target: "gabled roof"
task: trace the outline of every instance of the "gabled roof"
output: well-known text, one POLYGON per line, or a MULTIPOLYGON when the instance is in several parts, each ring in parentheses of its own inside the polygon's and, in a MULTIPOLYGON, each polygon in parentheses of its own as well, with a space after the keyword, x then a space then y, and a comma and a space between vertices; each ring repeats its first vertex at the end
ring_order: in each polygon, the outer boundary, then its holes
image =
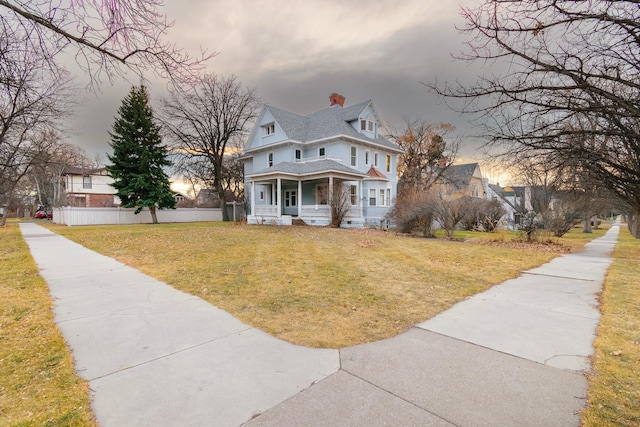
POLYGON ((270 112, 274 119, 280 126, 289 139, 304 142, 306 139, 306 121, 305 117, 283 110, 264 104, 264 108, 270 112))
POLYGON ((378 178, 387 179, 387 176, 382 173, 379 171, 373 166, 372 165, 367 173, 367 175, 371 178, 378 178))
POLYGON ((443 174, 443 178, 446 183, 453 184, 457 188, 464 188, 468 186, 473 175, 475 171, 478 166, 478 163, 468 163, 470 164, 451 165, 445 170, 443 174))
POLYGON ((366 175, 358 171, 333 160, 318 160, 320 161, 306 162, 281 162, 260 171, 247 175, 250 176, 257 176, 277 174, 282 174, 300 176, 310 175, 318 173, 329 172, 338 172, 363 177, 366 175))
POLYGON ((524 209, 513 201, 508 198, 513 197, 517 194, 509 187, 504 188, 494 184, 488 184, 489 188, 502 199, 503 203, 509 206, 515 212, 520 212, 524 209))
POLYGON ((289 140, 305 143, 325 139, 342 135, 374 143, 398 152, 402 151, 398 146, 389 141, 378 133, 376 138, 371 138, 357 131, 350 123, 358 119, 360 115, 367 107, 372 106, 372 101, 368 100, 345 108, 335 105, 313 113, 303 116, 296 114, 268 105, 264 105, 264 109, 268 111, 283 131, 289 140))
POLYGON ((96 168, 85 168, 69 166, 66 166, 61 174, 66 175, 81 175, 85 176, 90 175, 103 175, 106 171, 106 167, 96 168))
POLYGON ((513 191, 511 187, 506 187, 504 188, 494 184, 488 184, 489 188, 497 194, 498 194, 504 197, 510 197, 515 196, 515 192, 513 191))

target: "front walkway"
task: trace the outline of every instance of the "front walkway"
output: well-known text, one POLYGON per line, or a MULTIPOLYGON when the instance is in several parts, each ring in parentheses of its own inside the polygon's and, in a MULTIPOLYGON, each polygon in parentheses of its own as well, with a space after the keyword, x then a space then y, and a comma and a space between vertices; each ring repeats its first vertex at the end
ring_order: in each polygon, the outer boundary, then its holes
POLYGON ((90 381, 96 416, 101 426, 237 426, 246 422, 247 426, 365 426, 400 425, 431 426, 578 426, 586 392, 586 371, 598 320, 597 299, 619 231, 618 223, 603 237, 588 244, 583 252, 563 256, 465 301, 394 338, 339 350, 316 350, 290 345, 248 326, 198 298, 176 290, 129 267, 87 249, 32 223, 20 227, 55 301, 56 320, 73 352, 79 374, 90 381))
POLYGON ((21 230, 54 300, 55 319, 73 352, 76 370, 82 378, 89 380, 94 411, 100 426, 231 426, 238 425, 280 403, 339 369, 338 351, 304 348, 287 343, 242 323, 230 315, 199 298, 179 291, 114 260, 92 251, 33 223, 20 223, 21 230))

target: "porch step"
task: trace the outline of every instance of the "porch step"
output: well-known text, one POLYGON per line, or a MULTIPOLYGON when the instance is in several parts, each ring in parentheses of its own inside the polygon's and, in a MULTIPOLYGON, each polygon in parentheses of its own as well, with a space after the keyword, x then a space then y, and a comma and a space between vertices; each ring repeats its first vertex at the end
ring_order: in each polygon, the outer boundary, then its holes
POLYGON ((292 220, 292 225, 302 226, 306 226, 307 225, 305 221, 298 217, 293 217, 292 220))

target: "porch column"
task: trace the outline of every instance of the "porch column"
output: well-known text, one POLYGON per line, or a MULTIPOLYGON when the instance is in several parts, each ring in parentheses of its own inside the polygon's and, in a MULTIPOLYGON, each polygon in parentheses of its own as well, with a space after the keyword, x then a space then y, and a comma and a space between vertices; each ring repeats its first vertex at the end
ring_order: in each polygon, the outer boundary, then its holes
POLYGON ((359 194, 360 204, 359 202, 360 217, 364 217, 364 193, 363 189, 364 185, 364 181, 360 180, 359 183, 359 194))
POLYGON ((255 211, 255 182, 252 178, 251 183, 251 190, 250 209, 251 215, 255 217, 256 216, 255 211))
POLYGON ((332 202, 333 194, 333 177, 329 175, 329 179, 328 192, 329 193, 327 198, 329 206, 331 206, 333 201, 332 202))
POLYGON ((277 178, 276 202, 277 216, 279 219, 282 215, 281 202, 282 197, 281 196, 282 191, 281 186, 281 178, 277 178))
POLYGON ((297 196, 297 200, 298 216, 299 217, 301 216, 302 198, 302 181, 300 180, 298 180, 297 196))

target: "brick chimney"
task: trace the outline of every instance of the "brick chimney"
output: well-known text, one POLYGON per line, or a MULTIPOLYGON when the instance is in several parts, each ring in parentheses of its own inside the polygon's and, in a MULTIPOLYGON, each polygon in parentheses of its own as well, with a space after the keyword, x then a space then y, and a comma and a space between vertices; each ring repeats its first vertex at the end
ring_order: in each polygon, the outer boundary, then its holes
POLYGON ((329 97, 330 102, 330 106, 339 105, 342 107, 344 106, 345 97, 339 94, 334 92, 329 97))

